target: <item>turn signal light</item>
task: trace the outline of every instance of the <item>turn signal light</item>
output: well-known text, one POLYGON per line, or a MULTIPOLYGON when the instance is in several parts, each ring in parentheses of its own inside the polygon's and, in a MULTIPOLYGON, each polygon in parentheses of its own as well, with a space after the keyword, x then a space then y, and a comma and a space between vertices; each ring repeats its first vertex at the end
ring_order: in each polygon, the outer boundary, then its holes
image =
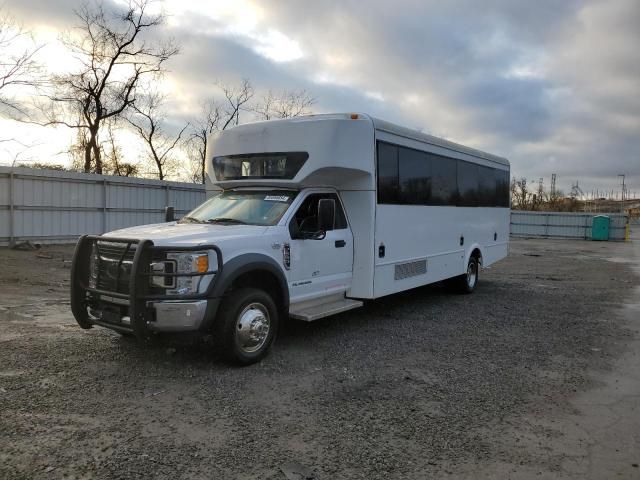
POLYGON ((204 273, 208 271, 208 256, 206 255, 201 255, 197 257, 196 262, 196 268, 199 273, 204 273))

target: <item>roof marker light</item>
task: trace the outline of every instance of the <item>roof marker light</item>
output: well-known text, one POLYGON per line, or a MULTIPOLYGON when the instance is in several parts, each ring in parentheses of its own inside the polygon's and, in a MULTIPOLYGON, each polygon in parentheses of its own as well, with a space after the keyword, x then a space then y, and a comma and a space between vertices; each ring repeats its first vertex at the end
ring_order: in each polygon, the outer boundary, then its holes
POLYGON ((359 117, 359 115, 355 113, 352 113, 350 116, 351 119, 354 120, 358 119, 359 117))

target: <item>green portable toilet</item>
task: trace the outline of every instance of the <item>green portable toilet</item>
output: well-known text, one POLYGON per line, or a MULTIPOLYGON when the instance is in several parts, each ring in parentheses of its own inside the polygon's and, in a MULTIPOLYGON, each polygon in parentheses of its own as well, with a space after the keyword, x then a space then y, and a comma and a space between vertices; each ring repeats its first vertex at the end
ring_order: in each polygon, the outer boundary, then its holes
POLYGON ((609 240, 610 217, 602 215, 598 215, 593 217, 592 224, 592 240, 601 241, 605 241, 609 240))

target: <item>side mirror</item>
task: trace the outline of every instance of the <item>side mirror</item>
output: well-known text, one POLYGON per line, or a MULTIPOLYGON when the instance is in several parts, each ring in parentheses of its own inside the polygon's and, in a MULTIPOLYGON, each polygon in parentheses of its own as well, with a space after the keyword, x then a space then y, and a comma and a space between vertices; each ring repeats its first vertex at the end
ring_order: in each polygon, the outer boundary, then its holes
POLYGON ((164 211, 165 215, 165 222, 171 222, 175 220, 174 215, 174 207, 170 206, 166 206, 164 211))
POLYGON ((318 205, 318 229, 323 232, 334 229, 335 221, 336 205, 334 199, 320 199, 318 205))

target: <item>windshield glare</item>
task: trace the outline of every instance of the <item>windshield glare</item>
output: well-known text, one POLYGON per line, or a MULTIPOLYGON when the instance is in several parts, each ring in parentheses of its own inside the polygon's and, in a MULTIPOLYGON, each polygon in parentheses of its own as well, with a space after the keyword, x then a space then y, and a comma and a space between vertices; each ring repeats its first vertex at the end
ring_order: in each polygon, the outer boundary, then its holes
POLYGON ((234 224, 246 224, 267 226, 276 224, 284 214, 298 192, 282 190, 269 191, 225 191, 209 199, 185 216, 181 223, 186 223, 196 221, 207 223, 234 224))

